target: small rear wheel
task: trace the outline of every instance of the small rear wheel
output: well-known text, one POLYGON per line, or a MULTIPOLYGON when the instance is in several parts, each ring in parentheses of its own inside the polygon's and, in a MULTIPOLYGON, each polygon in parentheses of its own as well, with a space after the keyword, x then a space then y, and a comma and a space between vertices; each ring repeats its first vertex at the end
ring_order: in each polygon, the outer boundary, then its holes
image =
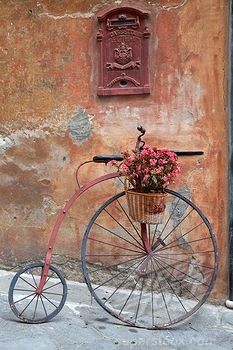
POLYGON ((213 287, 217 274, 217 246, 212 229, 207 219, 202 213, 191 201, 174 191, 167 189, 166 207, 163 221, 157 224, 140 224, 132 220, 128 213, 127 205, 124 192, 120 193, 106 201, 94 215, 89 223, 84 236, 82 247, 82 263, 84 278, 91 293, 97 303, 113 316, 132 326, 150 329, 160 329, 170 327, 182 322, 198 310, 200 306, 204 303, 213 287))
POLYGON ((67 285, 64 278, 56 268, 50 265, 47 279, 41 293, 37 295, 36 290, 41 278, 44 265, 44 263, 33 263, 28 265, 17 272, 15 276, 14 276, 10 285, 8 298, 10 306, 15 315, 21 320, 28 323, 40 323, 49 321, 60 312, 65 303, 67 295, 67 285))

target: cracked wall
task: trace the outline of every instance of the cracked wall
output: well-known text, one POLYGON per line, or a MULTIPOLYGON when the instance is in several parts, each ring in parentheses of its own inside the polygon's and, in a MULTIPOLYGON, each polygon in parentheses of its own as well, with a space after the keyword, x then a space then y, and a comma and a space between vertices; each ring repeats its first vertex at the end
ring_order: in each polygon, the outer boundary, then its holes
MULTIPOLYGON (((148 131, 146 139, 148 143, 174 149, 199 149, 205 152, 202 158, 181 159, 182 175, 177 184, 191 199, 198 203, 214 227, 220 248, 220 271, 214 294, 221 299, 227 295, 227 120, 226 110, 227 100, 226 84, 227 48, 227 11, 228 5, 226 0, 128 0, 77 0, 53 1, 17 0, 13 2, 3 2, 1 6, 1 20, 4 29, 1 38, 1 83, 0 170, 1 209, 0 248, 1 266, 6 268, 43 257, 56 216, 75 189, 75 171, 78 164, 89 159, 97 153, 116 153, 134 146, 137 124, 143 124, 148 131), (112 6, 137 6, 151 12, 150 23, 152 34, 150 41, 150 74, 151 94, 147 96, 97 97, 97 51, 95 35, 97 30, 96 17, 99 12, 112 6)), ((63 262, 79 258, 81 240, 87 219, 114 188, 100 186, 96 191, 92 190, 69 212, 59 234, 55 253, 63 262)), ((107 168, 98 165, 94 169, 88 166, 81 176, 82 181, 106 172, 107 168)))

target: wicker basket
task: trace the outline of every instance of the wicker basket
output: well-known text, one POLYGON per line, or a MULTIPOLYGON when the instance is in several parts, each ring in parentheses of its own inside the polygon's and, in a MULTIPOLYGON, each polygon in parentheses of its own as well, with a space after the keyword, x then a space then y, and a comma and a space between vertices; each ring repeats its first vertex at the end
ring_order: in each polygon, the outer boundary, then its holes
POLYGON ((136 192, 131 189, 126 191, 127 203, 128 201, 129 214, 133 220, 142 223, 158 224, 163 222, 164 213, 166 205, 165 204, 165 199, 167 195, 166 193, 146 193, 136 192))

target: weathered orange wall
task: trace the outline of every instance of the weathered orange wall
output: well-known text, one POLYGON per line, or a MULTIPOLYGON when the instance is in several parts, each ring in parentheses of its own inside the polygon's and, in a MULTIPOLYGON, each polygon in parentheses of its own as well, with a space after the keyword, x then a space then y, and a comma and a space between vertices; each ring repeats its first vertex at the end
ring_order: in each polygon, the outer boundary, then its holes
MULTIPOLYGON (((120 1, 94 0, 34 1, 17 0, 13 2, 1 2, 1 75, 0 178, 1 202, 0 255, 2 267, 14 266, 26 260, 36 259, 43 256, 52 227, 59 211, 75 189, 75 169, 79 163, 90 158, 97 153, 117 153, 134 145, 137 124, 143 124, 148 131, 146 141, 151 144, 176 149, 204 149, 205 156, 182 160, 182 176, 177 185, 178 189, 187 188, 191 193, 191 197, 210 219, 217 236, 220 252, 220 269, 214 295, 219 298, 226 297, 228 289, 227 233, 227 116, 226 112, 227 18, 228 7, 227 0, 156 0, 120 1), (147 96, 96 97, 97 77, 96 13, 112 6, 136 6, 151 12, 150 23, 152 34, 150 41, 150 72, 151 94, 147 96)), ((87 218, 93 211, 95 198, 100 202, 104 196, 102 186, 99 191, 83 196, 81 205, 75 206, 68 215, 59 235, 55 253, 65 260, 79 258, 79 246, 87 218)), ((89 169, 83 175, 83 179, 105 172, 105 168, 99 166, 94 170, 89 169)))

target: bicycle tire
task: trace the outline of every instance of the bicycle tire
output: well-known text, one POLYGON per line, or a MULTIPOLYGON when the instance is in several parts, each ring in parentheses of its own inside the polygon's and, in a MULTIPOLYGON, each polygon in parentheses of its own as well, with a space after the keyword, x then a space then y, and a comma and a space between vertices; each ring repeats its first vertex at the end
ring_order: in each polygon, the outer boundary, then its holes
POLYGON ((198 310, 208 297, 214 285, 216 279, 218 266, 218 254, 216 240, 210 223, 198 207, 182 195, 170 189, 166 189, 168 196, 166 208, 166 219, 164 223, 155 225, 147 224, 147 230, 150 244, 153 248, 152 252, 147 253, 142 243, 140 231, 137 224, 130 218, 123 200, 126 196, 124 191, 107 200, 95 213, 87 226, 82 243, 82 266, 84 279, 92 295, 98 304, 110 314, 130 326, 149 329, 161 329, 168 328, 183 322, 198 310))
POLYGON ((54 266, 50 265, 47 279, 43 288, 40 294, 36 294, 36 289, 39 283, 43 269, 44 263, 39 263, 30 264, 19 270, 12 279, 9 289, 8 298, 9 304, 14 314, 22 321, 28 323, 41 323, 49 321, 59 313, 64 306, 67 296, 67 285, 65 279, 58 270, 54 266))

